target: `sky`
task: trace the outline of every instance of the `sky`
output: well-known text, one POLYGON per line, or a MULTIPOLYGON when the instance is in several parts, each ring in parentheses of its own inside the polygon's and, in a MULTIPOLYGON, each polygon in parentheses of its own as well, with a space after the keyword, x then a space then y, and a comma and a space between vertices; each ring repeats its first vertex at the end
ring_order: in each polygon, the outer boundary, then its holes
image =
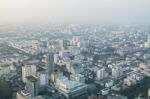
POLYGON ((150 0, 0 0, 0 22, 53 22, 62 23, 91 24, 99 24, 112 23, 118 24, 129 23, 146 24, 150 24, 150 0))

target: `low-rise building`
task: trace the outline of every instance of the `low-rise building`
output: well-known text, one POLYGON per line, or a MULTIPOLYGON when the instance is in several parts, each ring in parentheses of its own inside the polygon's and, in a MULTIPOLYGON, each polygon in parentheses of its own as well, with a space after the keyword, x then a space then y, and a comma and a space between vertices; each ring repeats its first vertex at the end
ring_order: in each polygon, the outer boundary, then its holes
POLYGON ((58 91, 67 97, 68 99, 76 97, 87 93, 87 85, 84 84, 79 82, 80 81, 76 81, 68 80, 68 79, 63 77, 62 79, 57 79, 55 85, 58 91))
POLYGON ((16 99, 32 99, 31 94, 27 93, 27 92, 23 90, 18 92, 17 91, 16 99))

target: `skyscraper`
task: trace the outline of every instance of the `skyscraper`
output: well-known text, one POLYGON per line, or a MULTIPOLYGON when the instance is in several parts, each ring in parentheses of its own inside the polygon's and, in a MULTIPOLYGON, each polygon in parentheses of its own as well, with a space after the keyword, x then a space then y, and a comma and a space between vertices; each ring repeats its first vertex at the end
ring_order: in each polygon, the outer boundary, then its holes
POLYGON ((38 78, 34 76, 29 76, 28 75, 27 80, 25 88, 28 93, 31 94, 32 98, 33 99, 37 96, 38 90, 38 78))
POLYGON ((54 63, 54 54, 55 53, 51 52, 47 54, 46 59, 46 67, 48 71, 48 75, 50 76, 54 71, 55 70, 54 63))

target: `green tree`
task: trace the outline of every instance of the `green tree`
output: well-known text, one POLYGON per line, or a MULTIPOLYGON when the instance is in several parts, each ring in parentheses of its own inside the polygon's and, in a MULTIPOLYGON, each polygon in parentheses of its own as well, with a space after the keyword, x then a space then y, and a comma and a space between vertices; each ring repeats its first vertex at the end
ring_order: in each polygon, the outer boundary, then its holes
POLYGON ((0 99, 12 99, 12 91, 9 84, 7 82, 0 80, 0 99))

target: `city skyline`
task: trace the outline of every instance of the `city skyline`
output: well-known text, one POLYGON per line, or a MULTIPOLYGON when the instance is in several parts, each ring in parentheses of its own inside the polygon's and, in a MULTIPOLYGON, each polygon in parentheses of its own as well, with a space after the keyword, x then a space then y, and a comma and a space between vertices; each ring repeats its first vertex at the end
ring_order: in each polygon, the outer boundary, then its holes
POLYGON ((150 7, 150 0, 73 0, 0 0, 0 99, 146 99, 150 98, 150 23, 150 15, 149 11, 150 7))

